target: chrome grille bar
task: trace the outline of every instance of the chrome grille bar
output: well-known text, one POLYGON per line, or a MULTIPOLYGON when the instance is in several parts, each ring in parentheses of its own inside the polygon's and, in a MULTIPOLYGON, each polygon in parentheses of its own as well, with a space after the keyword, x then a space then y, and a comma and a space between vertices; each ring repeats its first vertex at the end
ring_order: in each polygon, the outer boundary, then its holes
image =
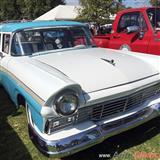
MULTIPOLYGON (((158 83, 156 84, 151 86, 144 89, 138 91, 130 95, 116 99, 109 101, 108 101, 93 105, 94 106, 88 106, 80 109, 79 111, 78 115, 82 114, 80 113, 86 114, 77 122, 83 121, 83 117, 86 121, 87 118, 91 118, 91 120, 96 121, 98 121, 102 119, 108 117, 106 116, 111 116, 118 113, 122 113, 126 111, 134 109, 138 107, 143 103, 150 98, 151 98, 156 95, 160 94, 160 83, 158 83), (86 109, 90 110, 88 115, 86 111, 86 109), (80 110, 84 110, 82 113, 80 110)), ((80 117, 82 117, 81 115, 80 117)))

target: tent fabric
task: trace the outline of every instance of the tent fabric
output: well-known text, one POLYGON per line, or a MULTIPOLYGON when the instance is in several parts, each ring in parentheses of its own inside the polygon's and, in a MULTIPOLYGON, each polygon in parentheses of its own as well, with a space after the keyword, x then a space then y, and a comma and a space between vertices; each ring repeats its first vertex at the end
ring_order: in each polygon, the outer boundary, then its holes
POLYGON ((60 5, 56 7, 47 12, 36 19, 34 20, 74 20, 78 15, 79 8, 80 9, 83 7, 79 6, 64 5, 60 5))

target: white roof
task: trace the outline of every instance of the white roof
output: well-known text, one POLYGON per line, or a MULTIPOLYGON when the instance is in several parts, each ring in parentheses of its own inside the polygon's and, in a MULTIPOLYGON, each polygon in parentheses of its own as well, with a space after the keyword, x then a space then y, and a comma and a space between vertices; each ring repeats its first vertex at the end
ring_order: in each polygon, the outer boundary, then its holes
POLYGON ((82 8, 81 6, 65 5, 60 5, 56 7, 47 12, 36 19, 34 20, 74 20, 78 15, 78 10, 82 8))

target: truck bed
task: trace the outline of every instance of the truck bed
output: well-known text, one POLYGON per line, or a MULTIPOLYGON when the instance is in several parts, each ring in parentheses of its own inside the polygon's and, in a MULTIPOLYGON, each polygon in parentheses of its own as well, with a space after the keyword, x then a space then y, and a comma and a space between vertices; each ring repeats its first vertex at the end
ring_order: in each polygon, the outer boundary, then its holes
POLYGON ((111 34, 106 34, 104 35, 97 35, 93 37, 94 39, 95 44, 99 47, 106 48, 108 48, 109 44, 108 46, 111 34))

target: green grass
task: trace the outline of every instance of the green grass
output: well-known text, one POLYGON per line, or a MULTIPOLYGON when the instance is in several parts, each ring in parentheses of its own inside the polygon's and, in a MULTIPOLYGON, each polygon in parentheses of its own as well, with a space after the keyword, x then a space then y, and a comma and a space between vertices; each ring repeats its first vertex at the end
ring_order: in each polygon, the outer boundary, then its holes
MULTIPOLYGON (((111 158, 99 158, 99 154, 103 154, 107 157, 112 157, 113 160, 147 160, 151 159, 152 160, 160 160, 160 118, 157 118, 141 126, 134 129, 108 139, 102 143, 90 148, 86 150, 73 155, 69 157, 64 158, 64 160, 96 160, 101 159, 106 160, 111 158), (136 153, 141 153, 140 157, 136 156, 136 153), (141 158, 146 157, 147 158, 141 158)), ((37 150, 29 138, 25 110, 24 108, 20 108, 17 112, 14 105, 11 101, 6 93, 3 88, 0 88, 0 160, 9 160, 7 159, 16 160, 32 160, 30 159, 39 160, 53 160, 53 158, 46 157, 37 150)))

